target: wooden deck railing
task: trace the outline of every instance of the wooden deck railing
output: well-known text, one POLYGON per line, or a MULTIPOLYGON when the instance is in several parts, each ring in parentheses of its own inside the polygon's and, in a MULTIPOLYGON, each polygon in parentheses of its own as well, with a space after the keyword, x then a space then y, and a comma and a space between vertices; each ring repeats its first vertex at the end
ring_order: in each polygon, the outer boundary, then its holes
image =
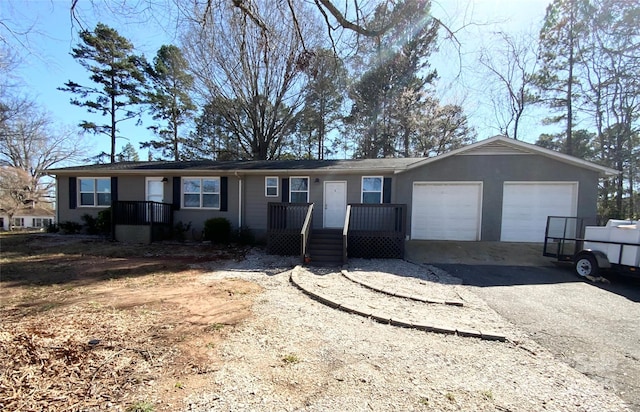
MULTIPOLYGON (((283 255, 297 255, 301 254, 302 230, 312 205, 308 203, 269 203, 267 217, 267 248, 269 253, 283 255)), ((311 227, 311 222, 309 222, 309 230, 311 227)))
POLYGON ((164 225, 173 226, 173 215, 172 204, 147 201, 116 201, 113 205, 113 225, 164 225))
POLYGON ((353 257, 374 258, 404 258, 404 244, 406 233, 406 204, 351 204, 351 206, 347 236, 348 240, 348 254, 353 257))
POLYGON ((301 237, 301 263, 305 264, 305 260, 307 255, 307 249, 310 237, 311 230, 312 226, 313 216, 313 203, 308 208, 306 216, 300 233, 301 237))

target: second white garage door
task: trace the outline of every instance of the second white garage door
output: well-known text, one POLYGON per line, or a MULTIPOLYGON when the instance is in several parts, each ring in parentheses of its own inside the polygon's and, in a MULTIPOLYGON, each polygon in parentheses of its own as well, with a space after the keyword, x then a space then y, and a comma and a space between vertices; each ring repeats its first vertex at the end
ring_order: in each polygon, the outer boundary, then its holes
POLYGON ((505 182, 503 192, 501 241, 526 242, 543 242, 546 224, 547 216, 576 216, 577 210, 577 200, 578 184, 574 182, 537 182, 527 183, 505 182))
POLYGON ((411 226, 411 239, 436 240, 462 240, 475 241, 480 239, 481 206, 482 202, 482 182, 415 182, 413 188, 411 226))

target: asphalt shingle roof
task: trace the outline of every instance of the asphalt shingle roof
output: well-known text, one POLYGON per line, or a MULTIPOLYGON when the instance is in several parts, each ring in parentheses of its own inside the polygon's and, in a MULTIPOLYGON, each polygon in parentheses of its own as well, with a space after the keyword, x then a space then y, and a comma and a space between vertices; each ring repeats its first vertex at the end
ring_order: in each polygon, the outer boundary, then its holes
POLYGON ((403 169, 413 163, 420 161, 420 158, 387 158, 381 159, 331 160, 266 160, 244 161, 215 161, 207 160, 185 161, 122 162, 110 164, 98 164, 52 169, 47 171, 53 175, 77 172, 145 171, 158 170, 169 171, 173 170, 180 171, 209 171, 290 170, 364 170, 387 169, 403 169))

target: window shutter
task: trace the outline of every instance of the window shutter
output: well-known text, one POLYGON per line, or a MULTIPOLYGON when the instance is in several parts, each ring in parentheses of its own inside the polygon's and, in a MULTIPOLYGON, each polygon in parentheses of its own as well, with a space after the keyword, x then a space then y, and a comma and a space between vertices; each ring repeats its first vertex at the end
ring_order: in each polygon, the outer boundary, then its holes
POLYGON ((283 203, 289 203, 289 179, 287 178, 283 178, 282 181, 282 193, 281 198, 283 203))
POLYGON ((116 177, 111 177, 111 196, 112 204, 118 201, 118 178, 116 177))
POLYGON ((384 178, 383 181, 383 203, 391 203, 391 190, 392 178, 384 178))
POLYGON ((69 209, 76 209, 77 205, 77 178, 75 177, 69 177, 69 209))
POLYGON ((223 175, 220 179, 220 211, 228 211, 228 177, 223 175))
POLYGON ((181 178, 177 176, 173 178, 173 200, 172 202, 174 211, 175 210, 180 210, 181 200, 181 187, 180 189, 181 182, 181 178))

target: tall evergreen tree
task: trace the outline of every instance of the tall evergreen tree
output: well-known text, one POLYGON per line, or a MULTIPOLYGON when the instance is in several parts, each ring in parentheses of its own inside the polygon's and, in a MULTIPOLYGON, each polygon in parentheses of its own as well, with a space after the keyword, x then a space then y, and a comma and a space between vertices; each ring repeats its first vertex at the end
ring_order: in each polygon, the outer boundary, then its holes
POLYGON ((144 58, 135 54, 133 46, 130 41, 119 35, 117 31, 99 22, 93 32, 85 31, 80 32, 81 43, 73 49, 71 55, 91 74, 89 79, 96 85, 92 86, 85 86, 70 80, 58 90, 71 92, 79 97, 70 99, 71 104, 86 108, 89 113, 98 113, 109 118, 106 124, 98 124, 92 121, 82 121, 79 126, 85 131, 98 135, 104 135, 109 136, 111 143, 110 159, 111 163, 116 162, 116 140, 118 136, 118 125, 125 121, 139 117, 143 109, 145 81, 144 70, 147 65, 144 58))
POLYGON ((173 45, 163 45, 158 51, 152 66, 148 71, 153 87, 148 96, 148 102, 154 120, 162 122, 149 127, 160 139, 141 143, 142 148, 151 148, 162 151, 162 155, 177 161, 181 160, 179 144, 185 140, 179 135, 179 128, 192 117, 195 107, 190 96, 194 81, 192 76, 188 73, 188 63, 179 48, 173 45))
POLYGON ((128 161, 140 161, 139 156, 135 148, 131 143, 127 143, 123 148, 121 152, 117 155, 117 159, 119 162, 128 161))
MULTIPOLYGON (((387 21, 390 15, 395 15, 397 20, 392 28, 363 46, 372 52, 362 60, 356 62, 358 66, 367 68, 365 72, 357 78, 349 92, 349 96, 353 102, 352 109, 347 121, 354 133, 360 136, 356 156, 370 158, 395 156, 399 153, 407 153, 406 149, 397 147, 397 141, 406 142, 405 138, 398 137, 407 133, 398 125, 403 122, 398 116, 404 112, 399 106, 404 103, 408 92, 417 97, 436 78, 436 73, 429 70, 428 58, 434 47, 437 33, 437 25, 430 18, 430 2, 426 0, 405 0, 393 9, 386 2, 377 8, 375 15, 379 22, 387 21), (400 17, 396 14, 398 10, 404 11, 400 17)), ((418 107, 414 103, 411 108, 418 107)))
POLYGON ((540 70, 536 78, 537 85, 542 92, 543 101, 547 103, 549 107, 560 112, 558 116, 546 119, 551 123, 565 122, 565 154, 573 154, 573 146, 572 133, 574 122, 577 85, 576 69, 582 57, 580 53, 580 39, 586 34, 585 25, 585 17, 588 10, 588 0, 554 0, 547 8, 543 26, 540 32, 539 47, 540 70))
POLYGON ((326 49, 317 49, 312 55, 305 71, 310 80, 305 88, 304 106, 299 118, 299 127, 298 132, 301 137, 306 137, 306 146, 309 150, 308 157, 312 155, 311 148, 317 146, 316 158, 321 159, 331 150, 325 146, 328 134, 336 128, 341 117, 341 109, 344 99, 344 90, 346 86, 346 70, 343 63, 333 51, 326 49))

